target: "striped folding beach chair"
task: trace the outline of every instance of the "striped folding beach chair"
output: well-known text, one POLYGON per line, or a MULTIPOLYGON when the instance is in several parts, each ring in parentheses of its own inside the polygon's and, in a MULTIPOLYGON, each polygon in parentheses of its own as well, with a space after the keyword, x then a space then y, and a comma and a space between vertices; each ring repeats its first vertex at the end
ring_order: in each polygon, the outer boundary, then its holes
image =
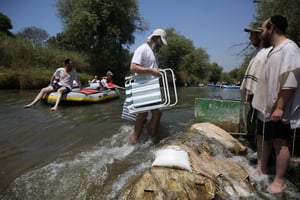
POLYGON ((139 113, 144 112, 155 109, 160 109, 170 107, 176 105, 178 100, 173 70, 169 68, 160 70, 161 76, 153 79, 147 80, 142 75, 134 76, 128 78, 125 83, 126 92, 126 100, 125 102, 127 106, 129 113, 139 113), (171 86, 173 86, 173 94, 170 94, 168 79, 168 74, 172 76, 171 86))

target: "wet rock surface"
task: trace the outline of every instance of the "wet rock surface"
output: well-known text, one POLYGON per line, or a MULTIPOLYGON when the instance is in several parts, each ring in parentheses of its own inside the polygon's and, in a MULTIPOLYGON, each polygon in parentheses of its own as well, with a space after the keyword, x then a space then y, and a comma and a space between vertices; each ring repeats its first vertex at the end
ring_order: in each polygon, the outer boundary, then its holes
POLYGON ((219 151, 228 155, 244 153, 247 148, 224 130, 212 124, 206 123, 197 123, 192 126, 190 130, 184 133, 168 138, 161 143, 161 148, 175 145, 185 150, 188 154, 192 172, 186 170, 173 168, 169 167, 157 166, 146 169, 143 173, 135 177, 129 182, 122 195, 122 199, 225 199, 234 196, 242 198, 247 198, 253 191, 253 187, 246 170, 234 160, 226 157, 218 157, 219 151), (219 146, 211 145, 211 140, 218 140, 219 146))
POLYGON ((254 152, 228 133, 217 126, 210 123, 194 123, 186 132, 182 132, 167 138, 160 142, 158 149, 165 149, 176 146, 188 153, 188 157, 191 170, 185 170, 172 165, 168 166, 153 166, 146 169, 130 179, 121 192, 119 199, 127 200, 130 199, 162 200, 169 199, 191 200, 222 199, 272 199, 276 200, 287 199, 299 199, 300 194, 297 188, 291 182, 287 180, 288 189, 281 194, 276 195, 268 194, 265 189, 273 178, 272 175, 267 175, 257 174, 255 167, 250 165, 251 157, 256 157, 254 152))

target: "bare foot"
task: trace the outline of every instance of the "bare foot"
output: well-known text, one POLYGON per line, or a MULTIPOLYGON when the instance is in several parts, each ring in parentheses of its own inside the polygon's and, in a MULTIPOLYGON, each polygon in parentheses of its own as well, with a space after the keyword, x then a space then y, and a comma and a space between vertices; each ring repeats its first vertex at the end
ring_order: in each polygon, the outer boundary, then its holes
POLYGON ((138 138, 133 134, 132 133, 129 140, 131 141, 129 141, 131 145, 132 144, 136 144, 138 140, 138 138))
POLYGON ((260 175, 264 174, 259 166, 257 166, 256 171, 257 174, 260 175))
POLYGON ((34 106, 32 104, 28 104, 23 106, 25 107, 23 108, 30 108, 34 106))
POLYGON ((52 111, 56 111, 58 109, 54 107, 51 108, 52 111))
POLYGON ((276 182, 278 181, 273 181, 273 183, 272 184, 268 186, 267 191, 269 193, 274 194, 278 194, 283 192, 286 188, 287 187, 285 183, 284 182, 282 183, 276 182))
POLYGON ((248 174, 254 176, 258 176, 262 174, 259 168, 249 167, 247 170, 248 174))

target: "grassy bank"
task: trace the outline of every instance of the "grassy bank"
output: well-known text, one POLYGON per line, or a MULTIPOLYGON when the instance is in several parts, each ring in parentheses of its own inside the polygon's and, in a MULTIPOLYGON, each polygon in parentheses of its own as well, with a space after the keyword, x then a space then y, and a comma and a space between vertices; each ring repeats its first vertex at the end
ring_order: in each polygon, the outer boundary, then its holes
POLYGON ((66 58, 70 58, 74 63, 80 78, 84 84, 92 77, 88 60, 88 56, 82 53, 65 51, 50 48, 30 43, 22 39, 10 37, 4 35, 0 35, 0 89, 35 89, 43 87, 47 85, 56 68, 63 66, 63 63, 66 58))

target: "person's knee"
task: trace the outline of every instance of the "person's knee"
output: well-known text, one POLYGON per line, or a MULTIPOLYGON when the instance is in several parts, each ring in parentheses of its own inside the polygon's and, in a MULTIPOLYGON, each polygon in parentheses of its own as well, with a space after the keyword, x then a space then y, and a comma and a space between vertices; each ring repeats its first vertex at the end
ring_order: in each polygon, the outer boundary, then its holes
POLYGON ((147 118, 147 113, 142 113, 138 115, 138 121, 140 121, 144 122, 147 118))
POLYGON ((67 91, 67 89, 63 87, 61 88, 60 88, 56 91, 61 94, 67 91))
POLYGON ((41 91, 43 93, 47 93, 49 89, 46 87, 47 88, 42 88, 41 91))
POLYGON ((160 110, 153 110, 152 113, 153 117, 156 118, 160 119, 162 115, 162 111, 160 110))

